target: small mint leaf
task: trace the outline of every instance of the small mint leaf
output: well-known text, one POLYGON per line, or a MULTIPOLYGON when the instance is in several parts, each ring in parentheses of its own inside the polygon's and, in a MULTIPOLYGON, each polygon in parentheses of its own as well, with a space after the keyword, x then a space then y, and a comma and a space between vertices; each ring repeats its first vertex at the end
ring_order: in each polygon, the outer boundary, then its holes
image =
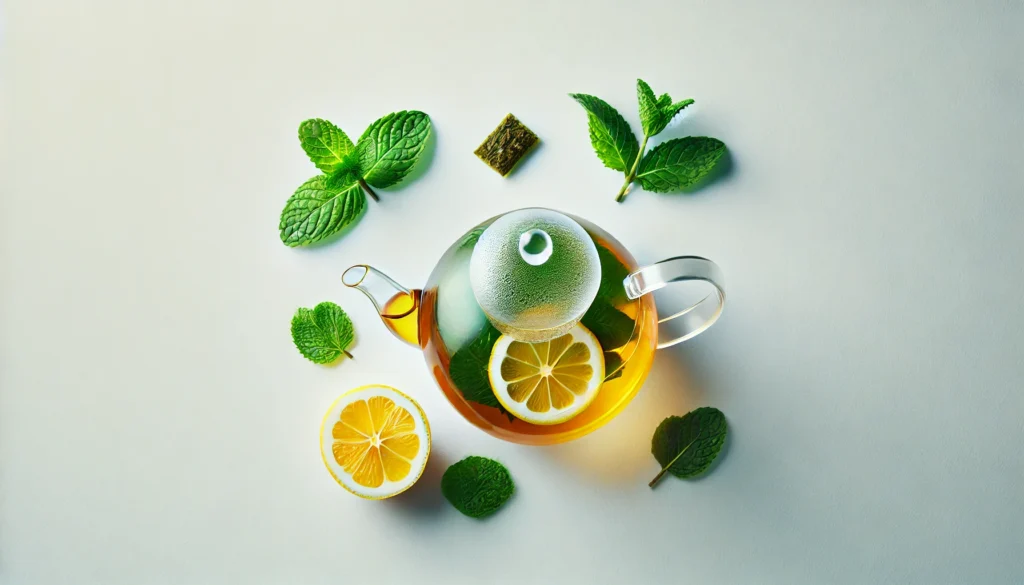
POLYGON ((658 97, 657 104, 659 109, 663 109, 669 106, 672 102, 670 95, 668 93, 664 93, 658 97))
POLYGON ((587 111, 589 132, 592 145, 597 155, 606 167, 626 173, 632 166, 639 152, 639 144, 630 126, 614 108, 599 98, 584 94, 569 94, 587 111))
POLYGON ((449 373, 453 384, 462 394, 465 399, 483 405, 504 410, 491 388, 488 371, 491 352, 501 333, 488 321, 475 339, 457 350, 450 360, 449 373))
POLYGON ((628 316, 617 309, 605 299, 599 297, 592 304, 582 318, 580 322, 595 335, 603 351, 609 351, 622 347, 631 339, 636 323, 628 316))
POLYGON ((401 111, 387 115, 372 123, 360 138, 355 148, 358 154, 358 165, 363 179, 373 187, 386 188, 396 184, 406 177, 415 165, 426 144, 431 128, 430 118, 424 113, 417 111, 401 111))
POLYGON ((306 245, 323 239, 357 222, 366 208, 366 198, 357 182, 329 181, 327 177, 320 175, 309 180, 299 187, 287 202, 281 216, 279 227, 282 242, 291 247, 306 245))
POLYGON ((509 472, 501 463, 488 458, 477 456, 470 456, 448 467, 441 479, 441 491, 445 498, 459 511, 465 515, 474 518, 481 518, 494 513, 504 505, 514 492, 514 483, 509 472))
POLYGON ((663 114, 658 104, 657 100, 653 91, 648 84, 641 79, 637 79, 637 95, 641 122, 645 136, 650 137, 655 135, 665 128, 666 123, 662 123, 663 114))
POLYGON ((724 414, 718 409, 711 407, 701 407, 683 416, 671 416, 663 420, 654 433, 652 440, 652 453, 663 469, 649 484, 652 488, 667 472, 681 478, 689 478, 703 473, 719 454, 727 434, 727 424, 724 414))
POLYGON ((624 282, 630 271, 625 264, 616 257, 612 251, 601 245, 596 245, 601 267, 601 278, 597 298, 605 299, 616 306, 628 300, 624 282))
POLYGON ((694 99, 688 99, 669 105, 662 107, 662 117, 666 127, 672 120, 675 116, 685 108, 694 103, 694 99))
POLYGON ((354 340, 353 326, 347 314, 337 305, 331 302, 322 302, 312 309, 299 308, 291 320, 291 331, 293 342, 302 355, 314 363, 326 364, 336 361, 343 353, 351 357, 346 350, 354 340))
POLYGON ((488 226, 478 226, 463 236, 458 245, 458 249, 472 249, 488 226))
POLYGON ((334 171, 342 164, 344 158, 355 149, 352 142, 342 130, 330 122, 322 119, 310 119, 301 123, 298 132, 299 137, 302 147, 316 167, 328 174, 334 171))
POLYGON ((640 163, 636 179, 645 190, 655 192, 672 192, 692 187, 710 172, 726 150, 725 144, 715 138, 703 137, 686 137, 665 142, 649 152, 640 163))
POLYGON ((620 354, 610 351, 604 352, 605 370, 605 382, 615 379, 621 376, 624 363, 620 354))

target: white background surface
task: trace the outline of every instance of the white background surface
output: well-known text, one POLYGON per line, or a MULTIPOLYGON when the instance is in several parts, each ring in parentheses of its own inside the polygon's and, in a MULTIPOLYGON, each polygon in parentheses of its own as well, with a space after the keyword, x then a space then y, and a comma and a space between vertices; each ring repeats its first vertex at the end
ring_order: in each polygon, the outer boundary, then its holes
POLYGON ((0 580, 4 585, 198 583, 302 584, 341 583, 1024 583, 1024 392, 1022 67, 1024 16, 1020 2, 610 2, 457 2, 17 0, 5 6, 5 179, 0 210, 0 580), (338 282, 342 268, 361 261, 377 265, 410 286, 420 286, 446 246, 482 217, 526 205, 548 205, 585 216, 618 236, 642 262, 689 252, 714 258, 726 273, 730 303, 720 323, 695 341, 659 355, 647 386, 619 419, 584 440, 548 449, 501 443, 462 421, 433 385, 419 355, 388 335, 364 299, 338 282), (301 119, 325 116, 356 137, 373 118, 400 108, 423 109, 433 117, 437 145, 426 174, 375 204, 355 231, 332 245, 296 251, 280 244, 276 229, 279 210, 294 188, 315 173, 294 136, 301 119), (624 206, 612 202, 622 177, 602 167, 589 148, 584 113, 565 94, 576 90, 604 97, 637 127, 634 78, 698 103, 665 138, 694 133, 720 137, 732 148, 732 173, 692 197, 633 193, 624 206), (372 382, 394 384, 419 398, 432 422, 435 448, 428 473, 411 493, 386 503, 359 501, 335 485, 320 461, 316 438, 322 413, 342 390, 372 382), (716 405, 728 415, 732 436, 721 463, 704 480, 645 486, 658 467, 649 453, 650 434, 661 418, 702 405, 716 405), (469 453, 497 457, 511 468, 519 490, 506 508, 484 523, 464 518, 442 501, 437 486, 443 468, 469 453), (349 309, 357 327, 356 361, 325 369, 305 362, 292 347, 287 325, 294 308, 331 299, 349 309), (542 136, 543 146, 507 181, 482 165, 471 152, 509 110, 542 136))

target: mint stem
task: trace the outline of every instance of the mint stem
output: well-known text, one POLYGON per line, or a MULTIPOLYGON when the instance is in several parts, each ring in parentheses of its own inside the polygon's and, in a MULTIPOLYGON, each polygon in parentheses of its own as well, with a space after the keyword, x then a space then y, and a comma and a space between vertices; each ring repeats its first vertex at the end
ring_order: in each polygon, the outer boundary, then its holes
MULTIPOLYGON (((625 199, 628 193, 628 188, 635 179, 638 166, 644 154, 649 137, 645 134, 644 138, 641 145, 636 158, 629 173, 627 174, 626 179, 616 198, 616 202, 622 203, 625 199)), ((660 476, 654 480, 656 481, 661 477, 660 476)))
POLYGON ((654 479, 649 482, 649 487, 652 488, 658 483, 668 470, 668 467, 664 467, 654 478, 654 479))
POLYGON ((364 179, 359 179, 358 182, 364 191, 375 201, 379 202, 380 199, 377 195, 366 182, 364 179))
POLYGON ((688 444, 667 464, 660 471, 649 483, 649 487, 653 489, 656 483, 662 478, 672 465, 674 465, 683 454, 696 442, 696 437, 695 439, 688 444))
POLYGON ((342 352, 350 359, 354 359, 354 357, 351 353, 346 350, 343 349, 342 352))

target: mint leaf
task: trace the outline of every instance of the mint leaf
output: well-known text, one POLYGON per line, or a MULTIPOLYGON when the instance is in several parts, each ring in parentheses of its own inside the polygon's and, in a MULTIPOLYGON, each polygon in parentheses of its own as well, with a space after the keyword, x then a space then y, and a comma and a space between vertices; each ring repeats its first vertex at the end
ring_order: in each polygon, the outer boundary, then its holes
POLYGON ((641 79, 637 79, 637 91, 640 115, 645 137, 649 138, 661 133, 680 111, 695 102, 691 99, 684 100, 673 104, 670 96, 666 93, 655 99, 653 91, 648 84, 641 79))
POLYGON ((685 137, 663 143, 648 153, 640 163, 636 178, 645 190, 656 192, 670 192, 688 188, 696 184, 712 170, 725 151, 725 145, 719 140, 707 137, 685 137))
POLYGON ((706 470, 718 455, 727 436, 727 424, 724 414, 718 409, 711 407, 701 407, 681 417, 671 416, 663 420, 654 433, 652 440, 652 454, 663 468, 649 484, 652 488, 667 472, 681 478, 688 478, 698 475, 706 470))
POLYGON ((343 354, 351 358, 352 356, 346 349, 354 340, 353 326, 347 314, 337 305, 331 302, 322 302, 312 309, 299 308, 291 320, 291 331, 293 342, 302 355, 314 363, 325 364, 335 361, 343 354))
POLYGON ((604 298, 614 305, 618 305, 627 301, 627 297, 624 282, 630 271, 610 250, 600 245, 596 245, 601 267, 601 278, 597 298, 604 298))
POLYGON ((459 511, 465 515, 474 518, 481 518, 494 513, 505 504, 514 492, 514 483, 509 472, 501 463, 488 458, 477 456, 470 456, 448 467, 441 479, 441 491, 445 498, 459 511))
POLYGON ((694 103, 694 99, 687 99, 676 103, 662 107, 662 114, 666 127, 678 113, 685 108, 694 103))
POLYGON ((593 148, 605 166, 622 172, 627 173, 635 161, 640 149, 637 139, 629 125, 614 108, 599 98, 584 94, 570 94, 587 112, 590 137, 593 148))
POLYGON ((581 323, 595 335, 601 345, 602 351, 609 351, 621 347, 627 343, 631 337, 636 323, 628 316, 617 309, 605 299, 597 298, 581 319, 581 323))
POLYGON ((309 119, 300 124, 298 134, 302 147, 316 167, 328 174, 339 168, 345 158, 354 148, 353 143, 342 130, 330 122, 322 119, 309 119))
POLYGON ((398 183, 411 171, 424 148, 431 129, 430 119, 425 113, 417 111, 402 111, 386 115, 372 123, 360 138, 356 146, 362 179, 374 187, 386 188, 398 183))
POLYGON ((452 356, 449 367, 449 374, 454 385, 462 394, 465 399, 483 405, 504 410, 494 394, 490 384, 488 369, 491 352, 501 333, 488 321, 476 338, 455 352, 452 356))
POLYGON ((458 249, 472 249, 476 244, 482 234, 488 226, 477 226, 463 237, 458 244, 458 249))
POLYGON ((605 370, 605 377, 604 381, 606 382, 619 377, 622 375, 623 365, 624 363, 621 356, 618 353, 610 351, 604 352, 605 370))
POLYGON ((279 227, 282 242, 291 247, 306 245, 323 239, 358 221, 366 207, 366 199, 357 182, 353 182, 351 176, 345 181, 330 181, 322 175, 309 180, 299 187, 287 202, 281 215, 279 227))
MULTIPOLYGON (((641 79, 637 79, 637 94, 639 106, 639 112, 644 133, 648 137, 654 136, 663 130, 667 124, 667 120, 663 123, 663 117, 660 105, 653 91, 648 84, 641 79)), ((665 94, 661 97, 667 98, 669 94, 665 94)))

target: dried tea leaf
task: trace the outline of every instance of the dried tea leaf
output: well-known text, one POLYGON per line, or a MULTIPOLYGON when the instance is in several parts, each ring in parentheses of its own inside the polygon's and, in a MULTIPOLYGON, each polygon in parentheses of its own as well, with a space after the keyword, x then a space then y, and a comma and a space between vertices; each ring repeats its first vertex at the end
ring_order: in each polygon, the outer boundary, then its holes
POLYGON ((537 136, 510 113, 474 152, 483 162, 503 176, 508 176, 516 165, 539 141, 537 136))

